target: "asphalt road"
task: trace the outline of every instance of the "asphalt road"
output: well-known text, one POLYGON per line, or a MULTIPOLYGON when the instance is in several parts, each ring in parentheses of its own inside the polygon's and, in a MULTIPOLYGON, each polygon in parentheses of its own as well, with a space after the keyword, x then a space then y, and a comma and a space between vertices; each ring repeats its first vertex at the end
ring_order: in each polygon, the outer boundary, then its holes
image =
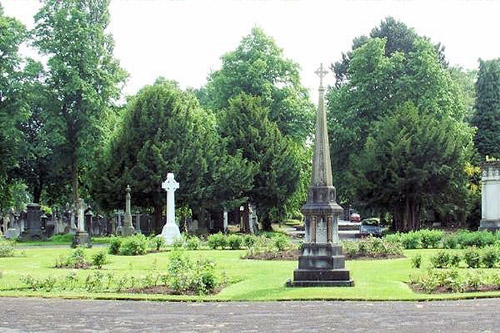
POLYGON ((102 301, 23 298, 0 298, 0 332, 147 332, 151 331, 176 332, 320 332, 332 331, 351 332, 361 331, 390 332, 499 332, 500 299, 491 299, 439 302, 272 302, 194 303, 151 302, 135 301, 102 301))

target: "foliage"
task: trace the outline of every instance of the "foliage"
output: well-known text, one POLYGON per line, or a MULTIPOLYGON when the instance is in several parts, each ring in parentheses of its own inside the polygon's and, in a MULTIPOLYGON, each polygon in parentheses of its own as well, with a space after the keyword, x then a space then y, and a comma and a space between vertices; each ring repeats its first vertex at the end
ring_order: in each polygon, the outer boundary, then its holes
POLYGON ((476 91, 477 95, 476 104, 476 112, 471 122, 478 128, 474 139, 478 151, 483 157, 487 155, 500 159, 500 137, 498 134, 500 130, 500 59, 484 60, 480 60, 478 78, 476 84, 476 91))
POLYGON ((146 253, 148 248, 148 239, 142 234, 136 234, 136 235, 125 237, 122 242, 120 248, 119 254, 122 255, 133 256, 138 255, 142 255, 146 253))
POLYGON ((249 35, 244 37, 236 49, 222 56, 222 68, 210 74, 207 85, 198 94, 203 105, 213 110, 221 110, 229 107, 231 99, 242 94, 260 97, 264 107, 269 109, 269 120, 276 124, 283 135, 304 142, 312 132, 314 115, 314 106, 310 103, 307 91, 300 83, 299 66, 292 61, 283 57, 283 51, 276 45, 274 40, 268 36, 259 27, 254 27, 249 35))
POLYGON ((166 246, 164 237, 158 236, 157 236, 153 234, 148 240, 148 244, 149 248, 152 248, 153 250, 158 252, 159 251, 166 246))
POLYGON ((389 242, 383 239, 372 237, 371 236, 358 241, 360 242, 348 241, 344 241, 342 242, 347 259, 355 259, 361 257, 376 258, 380 258, 399 257, 403 256, 403 248, 399 243, 389 242))
POLYGON ((110 254, 117 255, 120 253, 120 249, 122 242, 122 238, 117 237, 113 236, 115 237, 112 237, 108 247, 108 250, 110 254))
POLYGON ((5 240, 1 235, 0 237, 0 257, 10 257, 14 256, 14 243, 11 241, 5 240))
POLYGON ((411 258, 411 264, 413 268, 420 268, 421 266, 422 260, 422 256, 421 254, 417 254, 411 258))
POLYGON ((216 234, 209 235, 207 241, 208 246, 212 249, 218 249, 216 248, 224 249, 227 245, 227 239, 225 235, 220 232, 216 234))
POLYGON ((195 262, 191 261, 190 258, 180 251, 173 251, 170 255, 170 260, 167 269, 169 276, 168 282, 170 287, 176 292, 180 294, 189 291, 193 291, 197 294, 209 294, 214 292, 221 282, 221 279, 216 275, 214 263, 208 260, 198 260, 195 262))
POLYGON ((481 260, 481 255, 478 249, 474 247, 473 247, 466 249, 464 253, 464 260, 468 268, 477 268, 480 266, 481 260))
POLYGON ((287 236, 282 234, 279 234, 272 238, 274 247, 279 251, 284 251, 288 250, 291 246, 292 245, 290 237, 287 236))
POLYGON ((99 269, 101 269, 104 264, 108 263, 108 260, 106 251, 99 251, 99 252, 92 255, 91 258, 92 265, 99 269))
POLYGON ((73 250, 66 256, 62 255, 57 258, 54 267, 59 268, 66 268, 85 269, 91 267, 92 263, 88 258, 86 252, 83 247, 78 247, 73 250))
POLYGON ((459 218, 464 220, 469 207, 462 204, 468 194, 466 187, 465 164, 470 159, 473 131, 464 121, 465 111, 461 93, 445 66, 435 46, 399 22, 387 21, 380 38, 362 38, 355 40, 352 53, 340 72, 346 73, 337 86, 328 91, 329 128, 331 155, 337 157, 331 162, 339 197, 362 208, 383 214, 388 212, 393 214, 396 230, 414 230, 419 228, 420 212, 424 209, 436 209, 445 204, 452 206, 445 211, 453 209, 460 213, 459 218))
POLYGON ((500 256, 499 251, 497 247, 492 246, 484 249, 483 248, 481 259, 481 263, 484 267, 489 268, 494 268, 500 260, 500 256))
POLYGON ((55 148, 59 167, 68 166, 70 172, 74 203, 79 198, 78 187, 80 179, 80 172, 91 167, 90 161, 100 134, 99 123, 105 110, 110 107, 113 100, 119 96, 119 84, 124 81, 126 74, 119 66, 118 61, 113 58, 113 41, 111 35, 105 32, 109 22, 108 0, 86 0, 75 3, 68 1, 46 1, 35 16, 35 27, 33 32, 34 44, 42 54, 48 57, 47 66, 48 66, 47 81, 51 116, 50 129, 61 137, 60 146, 55 148))
POLYGON ((241 249, 243 243, 243 239, 240 235, 234 234, 232 234, 227 237, 227 244, 231 250, 237 250, 241 249))
POLYGON ((185 244, 186 249, 191 250, 199 250, 201 247, 202 244, 201 239, 195 236, 191 236, 187 237, 185 244))

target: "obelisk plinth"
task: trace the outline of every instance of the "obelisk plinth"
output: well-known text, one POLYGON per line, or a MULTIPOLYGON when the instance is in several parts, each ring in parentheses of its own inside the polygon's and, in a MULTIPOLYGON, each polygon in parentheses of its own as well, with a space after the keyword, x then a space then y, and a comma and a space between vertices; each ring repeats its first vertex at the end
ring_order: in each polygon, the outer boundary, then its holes
POLYGON ((333 185, 327 128, 326 113, 324 107, 324 89, 322 81, 327 72, 322 66, 315 72, 320 78, 319 99, 316 117, 316 128, 314 146, 314 153, 312 169, 312 179, 307 200, 301 210, 305 219, 305 241, 302 252, 299 257, 298 268, 294 272, 293 281, 289 281, 287 285, 300 287, 315 286, 353 286, 354 282, 350 278, 350 272, 345 269, 345 258, 342 253, 342 247, 338 235, 338 220, 343 211, 342 207, 336 203, 336 191, 333 185))

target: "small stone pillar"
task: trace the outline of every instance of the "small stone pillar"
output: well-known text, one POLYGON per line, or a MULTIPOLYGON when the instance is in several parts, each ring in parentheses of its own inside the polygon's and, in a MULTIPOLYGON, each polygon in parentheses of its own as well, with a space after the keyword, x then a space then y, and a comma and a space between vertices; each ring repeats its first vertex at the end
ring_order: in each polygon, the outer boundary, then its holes
POLYGON ((168 173, 167 178, 163 184, 162 182, 162 187, 167 193, 167 218, 166 223, 162 230, 160 237, 164 237, 166 245, 172 245, 176 239, 178 239, 181 237, 179 229, 175 221, 175 202, 174 193, 179 187, 179 182, 175 181, 173 173, 168 173))
POLYGON ((126 206, 124 220, 124 225, 123 230, 122 232, 123 236, 130 236, 135 234, 135 230, 132 223, 131 206, 131 194, 130 196, 131 189, 129 185, 127 185, 126 192, 126 206))
POLYGON ((500 161, 492 160, 482 163, 482 218, 480 222, 479 230, 487 230, 494 231, 500 229, 500 161))
POLYGON ((89 235, 85 229, 85 214, 84 216, 85 205, 84 200, 80 198, 77 204, 78 228, 76 232, 72 242, 71 247, 83 246, 87 247, 91 247, 91 240, 89 235))

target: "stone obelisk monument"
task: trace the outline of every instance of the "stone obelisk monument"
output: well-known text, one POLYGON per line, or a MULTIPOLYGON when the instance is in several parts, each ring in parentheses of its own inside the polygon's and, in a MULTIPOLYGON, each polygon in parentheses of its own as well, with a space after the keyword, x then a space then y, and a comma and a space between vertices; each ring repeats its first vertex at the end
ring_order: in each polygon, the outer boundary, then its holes
POLYGON ((130 236, 135 234, 135 230, 132 224, 131 205, 131 194, 130 196, 131 189, 129 185, 127 185, 126 192, 126 205, 123 230, 122 232, 123 236, 130 236))
POLYGON ((289 281, 287 285, 300 287, 315 286, 353 286, 354 282, 350 278, 350 273, 345 268, 345 258, 342 253, 342 247, 338 235, 338 220, 343 211, 342 207, 336 203, 336 191, 332 181, 332 177, 327 129, 326 114, 324 107, 324 89, 322 79, 327 73, 322 64, 315 73, 320 77, 319 100, 316 118, 316 129, 314 147, 314 153, 312 169, 312 181, 309 191, 307 201, 301 210, 305 218, 305 241, 302 252, 299 257, 298 268, 294 272, 293 281, 289 281))

